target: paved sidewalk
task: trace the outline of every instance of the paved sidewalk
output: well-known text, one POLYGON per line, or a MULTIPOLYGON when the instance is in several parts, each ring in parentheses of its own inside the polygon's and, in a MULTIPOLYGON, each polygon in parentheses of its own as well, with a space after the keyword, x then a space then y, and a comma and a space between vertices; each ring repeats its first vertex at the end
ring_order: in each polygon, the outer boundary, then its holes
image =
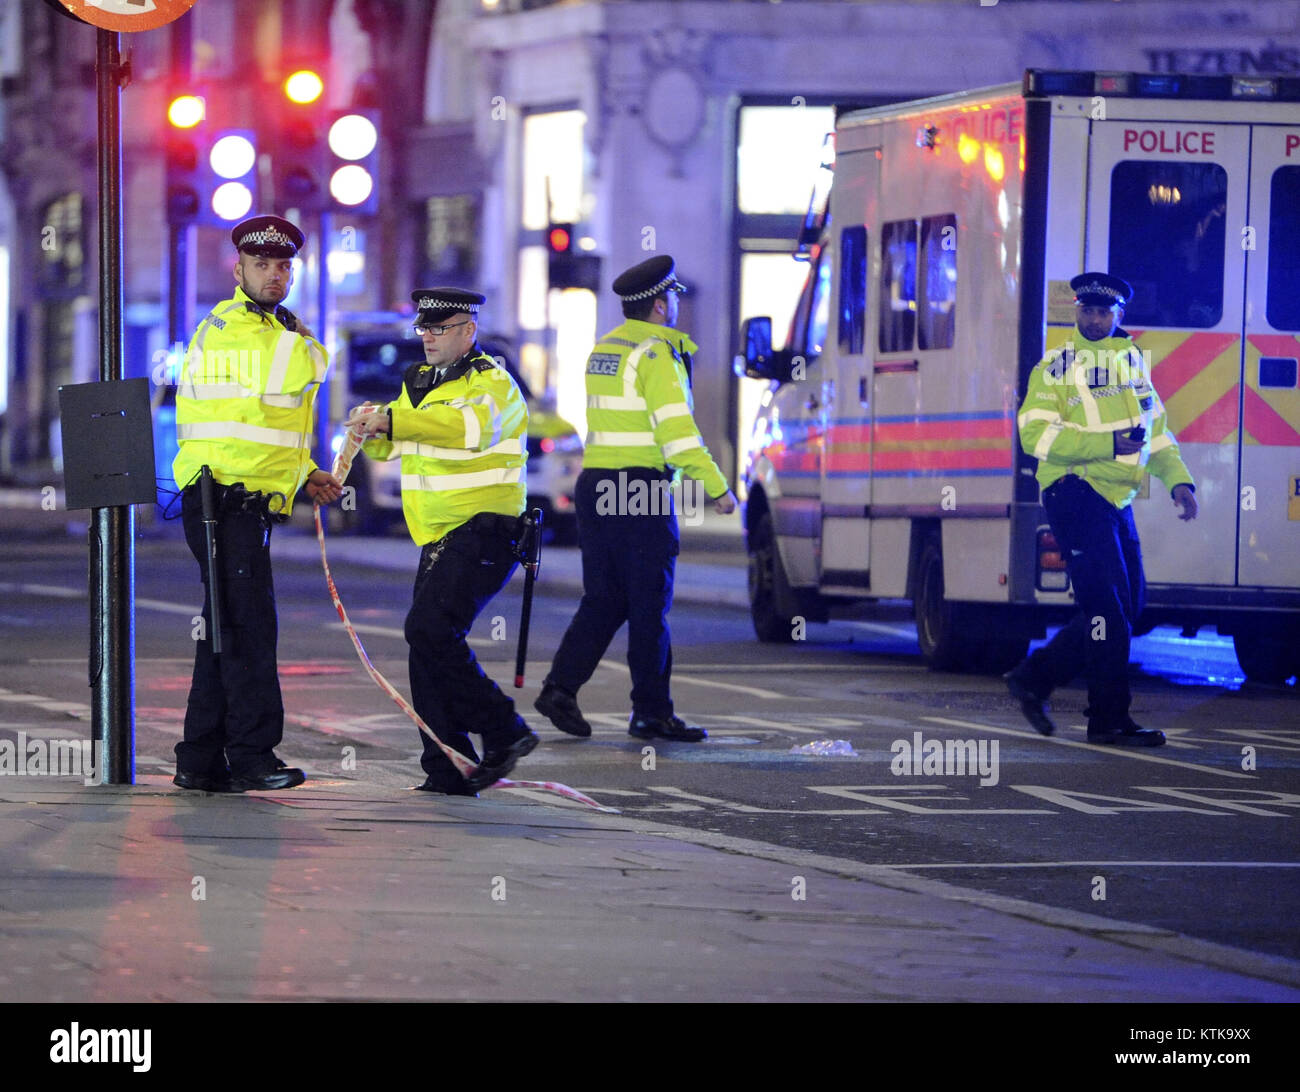
POLYGON ((1300 964, 1086 915, 1048 909, 844 861, 540 801, 498 789, 475 801, 437 798, 368 783, 320 780, 288 792, 227 797, 182 792, 154 775, 135 787, 87 788, 71 778, 0 777, 0 908, 0 1001, 467 1000, 1300 1001, 1300 964))

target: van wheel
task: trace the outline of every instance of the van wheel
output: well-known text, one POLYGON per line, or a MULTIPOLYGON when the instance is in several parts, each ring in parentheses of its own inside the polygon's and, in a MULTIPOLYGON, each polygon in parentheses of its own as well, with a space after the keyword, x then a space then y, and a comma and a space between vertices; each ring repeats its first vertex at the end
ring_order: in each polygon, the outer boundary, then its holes
POLYGON ((759 518, 748 539, 748 588, 753 626, 759 641, 767 643, 789 643, 793 642, 794 626, 793 616, 779 607, 789 600, 789 587, 778 553, 770 513, 764 512, 759 518))
POLYGON ((973 647, 963 631, 968 612, 963 606, 946 600, 944 590, 942 549, 939 538, 931 537, 924 545, 918 566, 913 601, 918 640, 924 660, 933 670, 978 670, 973 647))
POLYGON ((1295 649, 1297 634, 1293 632, 1288 633, 1284 627, 1264 624, 1233 634, 1234 649, 1241 669, 1249 680, 1264 683, 1281 683, 1295 673, 1300 666, 1296 661, 1295 649))

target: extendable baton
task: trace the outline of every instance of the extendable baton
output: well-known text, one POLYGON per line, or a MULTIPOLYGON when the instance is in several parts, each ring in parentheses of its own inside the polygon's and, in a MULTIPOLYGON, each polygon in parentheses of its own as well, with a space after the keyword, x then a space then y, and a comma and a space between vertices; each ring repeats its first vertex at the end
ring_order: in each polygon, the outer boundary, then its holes
POLYGON ((540 567, 543 514, 541 508, 535 508, 524 516, 523 524, 524 530, 518 545, 518 554, 525 570, 525 577, 516 660, 515 687, 520 688, 524 685, 525 664, 534 586, 540 567))
POLYGON ((211 631, 211 650, 214 655, 222 653, 221 640, 219 574, 216 531, 217 519, 214 495, 214 480, 209 466, 205 464, 201 468, 199 481, 202 519, 205 537, 207 583, 209 595, 209 623, 211 631))

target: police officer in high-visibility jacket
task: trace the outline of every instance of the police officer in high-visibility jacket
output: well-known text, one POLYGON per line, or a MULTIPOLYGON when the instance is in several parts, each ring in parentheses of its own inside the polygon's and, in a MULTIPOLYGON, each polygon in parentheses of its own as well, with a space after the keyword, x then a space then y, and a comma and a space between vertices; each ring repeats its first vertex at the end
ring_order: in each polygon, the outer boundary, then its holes
POLYGON ((1007 685, 1029 722, 1045 736, 1055 730, 1043 704, 1052 690, 1083 672, 1088 683, 1087 740, 1092 743, 1144 747, 1163 745, 1164 733, 1137 725, 1129 715, 1128 661, 1132 628, 1143 607, 1145 587, 1139 541, 1130 505, 1147 472, 1156 475, 1168 489, 1183 521, 1197 518, 1193 479, 1183 461, 1143 356, 1119 324, 1133 291, 1127 281, 1104 273, 1086 272, 1072 279, 1079 339, 1047 354, 1031 374, 1018 421, 1021 446, 1039 460, 1037 474, 1049 523, 1066 561, 1079 613, 1044 646, 1006 676, 1007 685))
POLYGON ((670 694, 671 648, 668 620, 679 539, 669 486, 674 468, 699 481, 720 514, 735 511, 735 499, 694 423, 690 378, 691 354, 698 348, 688 335, 677 330, 679 284, 672 257, 660 255, 625 271, 612 283, 626 320, 598 341, 588 359, 586 376, 588 436, 575 498, 582 555, 584 595, 563 639, 535 707, 564 732, 584 738, 592 733, 577 704, 576 694, 591 676, 616 632, 627 621, 632 711, 628 731, 634 738, 698 742, 708 733, 677 718, 670 694))
POLYGON ((177 455, 172 469, 182 491, 182 516, 187 542, 198 562, 207 589, 206 547, 199 480, 201 468, 208 465, 215 483, 216 532, 222 652, 213 655, 208 596, 203 611, 205 631, 197 642, 194 670, 174 782, 185 789, 222 792, 289 788, 306 780, 302 770, 285 766, 273 752, 283 735, 283 709, 276 662, 277 623, 269 551, 270 528, 288 517, 295 494, 303 487, 314 502, 327 503, 341 495, 341 483, 311 460, 315 396, 327 372, 328 357, 309 329, 282 305, 293 280, 293 259, 305 241, 301 230, 276 216, 258 216, 238 224, 231 233, 237 252, 235 296, 218 304, 199 324, 184 361, 176 393, 177 455))
POLYGON ((498 686, 484 674, 465 638, 478 614, 506 583, 516 567, 515 545, 525 504, 528 412, 525 400, 509 373, 478 347, 477 314, 486 297, 456 288, 431 288, 411 294, 418 309, 415 327, 423 342, 425 361, 407 368, 400 397, 379 410, 355 409, 345 423, 370 438, 362 449, 373 458, 401 457, 403 510, 413 541, 422 548, 412 603, 405 622, 413 707, 438 738, 479 765, 466 779, 435 743, 422 735, 425 781, 418 789, 450 795, 473 795, 505 776, 539 741, 498 686), (482 735, 484 752, 481 763, 468 733, 482 735))

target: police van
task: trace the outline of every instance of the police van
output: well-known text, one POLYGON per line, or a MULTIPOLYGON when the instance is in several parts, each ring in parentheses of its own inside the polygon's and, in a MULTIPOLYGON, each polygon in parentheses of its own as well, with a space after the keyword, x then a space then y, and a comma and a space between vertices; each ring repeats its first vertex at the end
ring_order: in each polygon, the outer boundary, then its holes
POLYGON ((799 619, 822 620, 836 603, 911 601, 923 656, 935 668, 1006 670, 1071 607, 1068 576, 1039 504, 1035 458, 1019 448, 1016 418, 1030 372, 1045 354, 1075 337, 1070 278, 1085 270, 1110 271, 1136 290, 1122 324, 1143 352, 1196 486, 1200 517, 1182 524, 1166 489, 1148 478, 1133 505, 1144 553, 1149 596, 1139 633, 1161 624, 1229 633, 1247 677, 1278 681, 1300 672, 1300 108, 1300 80, 1029 70, 1021 83, 837 115, 831 185, 824 206, 815 193, 800 246, 811 268, 784 347, 773 351, 770 318, 745 322, 743 370, 770 383, 751 435, 744 477, 752 617, 760 640, 791 640, 799 619))

